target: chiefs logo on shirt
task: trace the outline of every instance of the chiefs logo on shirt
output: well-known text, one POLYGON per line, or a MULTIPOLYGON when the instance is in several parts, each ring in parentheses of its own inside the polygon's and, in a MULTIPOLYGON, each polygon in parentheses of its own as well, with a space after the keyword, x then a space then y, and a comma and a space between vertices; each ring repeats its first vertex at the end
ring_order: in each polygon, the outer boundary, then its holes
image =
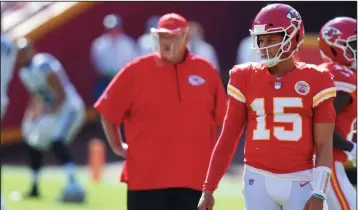
POLYGON ((190 75, 188 79, 188 82, 193 86, 198 86, 204 84, 205 82, 204 78, 200 77, 202 76, 194 75, 190 75))

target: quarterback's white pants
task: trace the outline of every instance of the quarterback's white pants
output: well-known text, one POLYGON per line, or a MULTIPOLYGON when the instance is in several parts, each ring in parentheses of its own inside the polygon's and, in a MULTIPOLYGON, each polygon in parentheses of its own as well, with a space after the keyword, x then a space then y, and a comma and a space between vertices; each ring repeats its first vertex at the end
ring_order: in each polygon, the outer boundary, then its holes
MULTIPOLYGON (((310 182, 300 181, 292 181, 284 179, 278 177, 266 176, 248 169, 245 169, 244 174, 244 189, 243 189, 245 204, 245 210, 303 210, 305 205, 307 201, 311 196, 312 192, 312 187, 310 182)), ((324 209, 328 209, 326 203, 324 209)))
POLYGON ((33 121, 29 120, 26 114, 22 122, 22 132, 26 142, 31 146, 37 149, 42 150, 47 150, 51 145, 53 141, 59 140, 63 140, 67 144, 71 143, 73 139, 78 133, 82 127, 85 120, 85 108, 84 103, 80 100, 74 100, 63 104, 56 113, 52 114, 46 114, 42 115, 33 121))
POLYGON ((336 161, 335 161, 333 166, 332 168, 332 172, 330 181, 329 186, 329 190, 327 198, 327 203, 329 207, 329 210, 355 210, 357 209, 356 202, 356 192, 353 186, 350 182, 345 171, 343 163, 336 161))

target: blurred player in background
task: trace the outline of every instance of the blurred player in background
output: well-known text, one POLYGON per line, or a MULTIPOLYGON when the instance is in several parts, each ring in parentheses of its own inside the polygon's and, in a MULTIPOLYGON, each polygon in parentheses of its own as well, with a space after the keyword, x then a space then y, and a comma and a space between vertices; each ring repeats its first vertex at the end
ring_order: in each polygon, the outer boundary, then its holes
POLYGON ((5 115, 9 101, 8 96, 7 90, 13 77, 14 68, 16 59, 17 51, 17 49, 15 45, 9 38, 2 34, 1 37, 1 121, 5 115))
POLYGON ((356 77, 357 43, 357 23, 356 19, 345 17, 338 17, 327 22, 322 28, 319 35, 319 46, 322 57, 326 62, 320 65, 329 69, 334 76, 334 80, 337 90, 337 95, 334 101, 334 104, 337 116, 333 142, 334 150, 334 163, 332 169, 332 175, 330 181, 330 189, 327 202, 330 210, 341 210, 356 209, 356 192, 353 186, 350 182, 344 169, 344 165, 349 155, 355 163, 357 150, 356 145, 353 141, 354 130, 357 118, 357 108, 356 87, 357 81, 356 77))
MULTIPOLYGON (((9 101, 7 91, 9 85, 13 77, 14 68, 16 59, 17 51, 16 45, 12 42, 9 38, 2 34, 1 37, 1 121, 5 115, 7 107, 9 103, 9 101)), ((3 199, 2 193, 1 195, 1 210, 5 210, 5 202, 3 199)))
POLYGON ((105 29, 105 33, 93 41, 91 49, 91 59, 94 65, 99 77, 95 92, 95 101, 99 97, 112 79, 117 73, 121 69, 130 61, 137 57, 139 55, 137 46, 135 41, 125 33, 122 27, 122 20, 120 16, 116 14, 110 14, 104 17, 103 24, 105 29))
POLYGON ((324 201, 326 199, 332 163, 332 146, 335 117, 333 102, 336 92, 332 77, 328 70, 321 69, 317 66, 304 63, 295 63, 292 57, 298 50, 304 39, 304 27, 302 18, 295 9, 285 4, 270 4, 262 9, 254 20, 251 32, 254 49, 260 53, 261 61, 257 63, 249 63, 235 66, 230 72, 230 80, 228 86, 229 102, 223 129, 220 137, 213 152, 199 208, 201 210, 212 210, 214 202, 213 193, 228 167, 235 150, 241 131, 247 121, 245 152, 244 190, 245 210, 321 210, 327 206, 324 201), (314 150, 317 157, 314 165, 313 161, 314 150))
POLYGON ((218 73, 220 73, 220 68, 217 54, 214 47, 212 45, 205 41, 204 36, 204 30, 201 24, 195 21, 190 21, 189 24, 190 31, 189 32, 189 40, 188 45, 189 49, 192 53, 200 56, 206 59, 217 69, 218 73))
POLYGON ((28 196, 36 198, 40 196, 38 185, 40 171, 43 165, 43 152, 47 150, 51 150, 66 169, 68 177, 67 185, 65 186, 63 194, 60 200, 64 202, 84 202, 84 191, 75 178, 75 167, 68 146, 76 136, 82 127, 85 119, 85 109, 84 104, 81 98, 67 76, 60 62, 50 54, 44 53, 36 53, 34 47, 27 39, 23 38, 18 40, 17 45, 19 49, 18 60, 20 67, 19 77, 30 95, 30 100, 22 122, 22 132, 26 142, 29 146, 32 174, 32 186, 28 196))
POLYGON ((252 38, 253 37, 250 36, 246 37, 240 41, 237 51, 236 64, 242 64, 250 62, 256 62, 260 60, 260 56, 254 51, 251 49, 253 42, 252 43, 252 38))
POLYGON ((150 34, 150 29, 152 28, 156 28, 160 17, 158 16, 152 16, 147 20, 146 25, 146 29, 144 34, 139 37, 137 42, 141 56, 147 55, 153 52, 153 38, 151 32, 150 34))

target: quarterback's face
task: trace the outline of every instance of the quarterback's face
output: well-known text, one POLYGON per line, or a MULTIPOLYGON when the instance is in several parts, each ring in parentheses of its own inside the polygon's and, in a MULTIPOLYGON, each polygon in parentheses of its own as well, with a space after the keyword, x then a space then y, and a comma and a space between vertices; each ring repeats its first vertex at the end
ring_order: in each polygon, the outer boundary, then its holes
POLYGON ((170 60, 177 57, 182 53, 183 53, 183 48, 185 48, 187 35, 186 34, 182 35, 178 35, 166 33, 159 33, 159 47, 160 53, 165 59, 170 60))
POLYGON ((276 33, 274 34, 269 34, 259 35, 258 38, 258 44, 260 48, 264 48, 260 50, 260 56, 265 59, 271 58, 275 57, 276 54, 279 50, 281 46, 280 44, 281 44, 283 37, 281 34, 276 33))

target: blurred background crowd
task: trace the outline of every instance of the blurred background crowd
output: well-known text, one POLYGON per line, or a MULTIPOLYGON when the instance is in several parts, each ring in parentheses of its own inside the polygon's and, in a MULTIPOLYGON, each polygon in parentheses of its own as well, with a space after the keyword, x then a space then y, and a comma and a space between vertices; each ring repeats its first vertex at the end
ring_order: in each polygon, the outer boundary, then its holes
MULTIPOLYGON (((228 72, 234 65, 256 60, 256 54, 250 49, 251 41, 249 30, 253 19, 260 8, 271 2, 97 2, 28 2, 1 2, 1 10, 2 32, 12 39, 24 36, 33 41, 38 52, 48 52, 55 56, 63 65, 71 80, 87 105, 87 122, 80 135, 74 142, 71 147, 79 164, 86 165, 88 160, 88 153, 87 146, 90 139, 97 138, 104 139, 104 135, 92 105, 117 72, 127 63, 135 58, 152 52, 152 37, 150 33, 150 28, 155 27, 160 16, 169 12, 179 13, 190 21, 190 39, 188 48, 194 53, 204 57, 215 66, 225 86, 228 79, 228 72)), ((295 58, 309 63, 319 64, 322 62, 317 46, 317 34, 325 22, 337 16, 357 17, 357 2, 332 1, 328 2, 288 2, 293 7, 298 10, 303 19, 306 31, 306 36, 302 51, 295 58)), ((16 67, 14 77, 9 88, 10 105, 1 126, 1 158, 2 164, 11 165, 27 165, 27 158, 19 127, 28 97, 26 92, 19 80, 16 67)), ((243 144, 241 140, 234 162, 240 164, 242 160, 243 144)), ((113 162, 121 160, 108 149, 106 157, 107 162, 113 162)), ((56 162, 52 154, 46 154, 46 164, 50 165, 56 162)), ((352 179, 357 176, 353 174, 352 179)))

